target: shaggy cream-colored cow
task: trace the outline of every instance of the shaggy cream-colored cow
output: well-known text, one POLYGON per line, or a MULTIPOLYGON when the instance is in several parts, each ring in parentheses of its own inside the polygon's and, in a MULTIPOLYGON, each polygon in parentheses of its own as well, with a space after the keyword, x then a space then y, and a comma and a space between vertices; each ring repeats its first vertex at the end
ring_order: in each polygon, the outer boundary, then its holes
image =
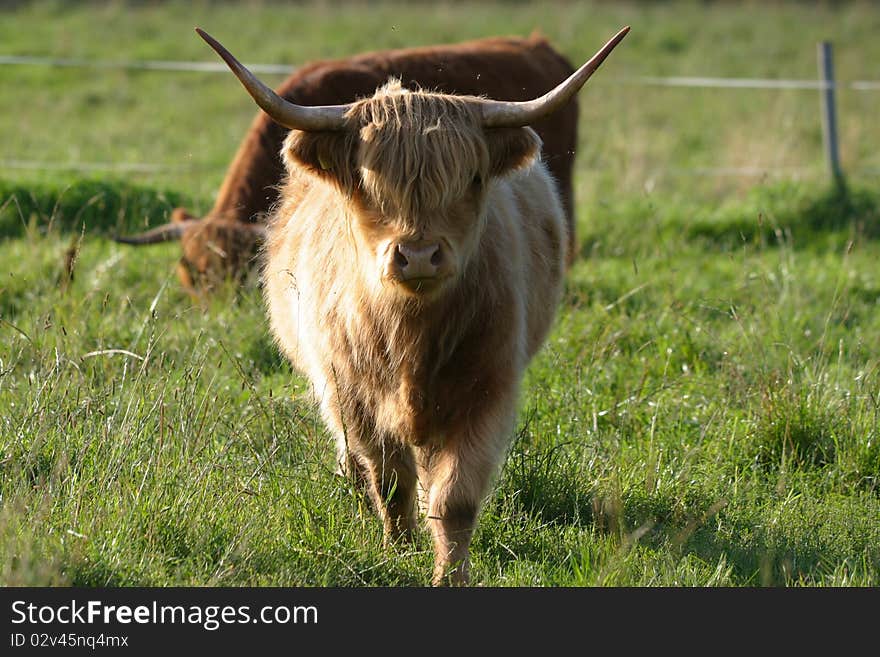
POLYGON ((326 421, 336 437, 340 464, 362 475, 391 542, 409 536, 417 527, 415 498, 420 488, 435 551, 434 584, 468 582, 469 548, 480 505, 513 435, 520 383, 527 364, 540 347, 552 323, 561 294, 567 246, 566 220, 556 186, 539 157, 540 139, 528 125, 554 111, 573 96, 628 31, 625 27, 591 60, 549 93, 532 101, 507 102, 405 89, 393 80, 367 98, 346 105, 307 107, 285 101, 260 82, 217 42, 199 29, 199 33, 224 59, 255 100, 275 121, 291 129, 281 153, 289 174, 280 205, 269 224, 263 280, 272 329, 281 349, 310 380, 326 421))

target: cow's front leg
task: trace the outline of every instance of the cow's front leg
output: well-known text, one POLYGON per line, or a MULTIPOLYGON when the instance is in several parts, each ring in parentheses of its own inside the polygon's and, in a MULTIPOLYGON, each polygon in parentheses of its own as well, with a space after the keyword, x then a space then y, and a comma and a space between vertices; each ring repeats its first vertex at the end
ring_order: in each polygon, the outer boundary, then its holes
POLYGON ((415 463, 411 449, 407 446, 379 440, 361 443, 356 446, 353 454, 363 467, 366 476, 367 490, 383 522, 386 543, 411 539, 416 526, 415 501, 417 489, 417 481, 415 463))
POLYGON ((366 490, 378 514, 383 521, 384 535, 386 543, 410 538, 416 526, 415 501, 417 489, 417 480, 414 456, 410 448, 382 435, 362 408, 358 404, 341 405, 331 388, 320 401, 325 421, 335 434, 337 454, 337 472, 352 479, 357 487, 366 490))
POLYGON ((419 452, 420 481, 427 492, 427 521, 433 538, 435 563, 432 581, 434 585, 468 585, 470 564, 469 550, 482 499, 488 490, 507 443, 509 419, 499 419, 483 427, 483 431, 471 430, 432 449, 424 448, 419 452))

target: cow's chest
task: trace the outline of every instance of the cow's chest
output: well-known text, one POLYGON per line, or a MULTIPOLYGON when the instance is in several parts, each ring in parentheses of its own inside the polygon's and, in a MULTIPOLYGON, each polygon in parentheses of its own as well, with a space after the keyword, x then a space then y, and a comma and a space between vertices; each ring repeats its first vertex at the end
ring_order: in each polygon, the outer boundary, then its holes
POLYGON ((348 407, 348 413, 364 420, 363 430, 380 437, 414 445, 424 445, 449 438, 478 416, 492 392, 494 376, 487 360, 498 357, 497 350, 486 350, 486 324, 458 324, 453 332, 450 323, 438 323, 426 330, 425 326, 387 325, 382 329, 361 319, 361 323, 350 325, 353 329, 337 335, 340 340, 334 352, 342 358, 332 368, 337 381, 344 375, 345 384, 340 387, 340 403, 348 407))
POLYGON ((453 362, 437 363, 437 354, 429 350, 420 354, 413 353, 395 363, 383 358, 362 362, 353 372, 347 388, 352 405, 366 421, 366 426, 375 428, 379 435, 407 444, 425 445, 448 437, 479 400, 473 393, 477 377, 467 363, 455 364, 455 353, 451 354, 453 362))
POLYGON ((441 377, 427 365, 428 359, 423 363, 405 362, 389 377, 385 378, 384 385, 376 386, 364 401, 364 410, 372 416, 373 423, 382 432, 401 442, 417 445, 424 445, 447 433, 450 429, 451 409, 455 402, 456 392, 455 382, 441 377))

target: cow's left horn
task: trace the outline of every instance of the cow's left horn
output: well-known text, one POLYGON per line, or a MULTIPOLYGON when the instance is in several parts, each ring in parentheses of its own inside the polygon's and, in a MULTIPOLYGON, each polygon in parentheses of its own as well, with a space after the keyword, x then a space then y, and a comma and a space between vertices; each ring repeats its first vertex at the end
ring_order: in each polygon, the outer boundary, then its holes
POLYGON ((219 54, 255 101, 268 115, 278 123, 288 128, 306 131, 337 131, 344 128, 344 117, 350 105, 316 106, 301 106, 285 100, 260 81, 215 39, 199 28, 195 28, 197 33, 219 54))
POLYGON ((610 53, 626 35, 631 28, 627 26, 622 29, 610 40, 586 63, 567 79, 541 97, 528 101, 516 102, 486 101, 483 107, 483 126, 488 127, 519 127, 529 125, 560 108, 577 93, 610 53))

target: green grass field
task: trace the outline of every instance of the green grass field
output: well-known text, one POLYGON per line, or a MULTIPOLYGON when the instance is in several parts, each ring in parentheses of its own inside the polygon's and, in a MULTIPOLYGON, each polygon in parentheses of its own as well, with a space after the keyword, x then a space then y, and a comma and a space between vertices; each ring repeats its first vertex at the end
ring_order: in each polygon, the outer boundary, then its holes
MULTIPOLYGON (((367 50, 541 30, 573 60, 584 60, 624 23, 634 29, 583 92, 577 186, 580 251, 554 331, 527 374, 512 449, 482 515, 473 550, 473 583, 490 586, 879 586, 880 578, 880 124, 875 120, 879 92, 839 91, 840 131, 846 188, 830 187, 824 168, 816 91, 657 88, 626 83, 627 78, 660 75, 814 78, 816 41, 833 40, 839 80, 874 80, 880 58, 880 10, 871 4, 672 3, 389 3, 276 6, 266 3, 26 3, 0 11, 0 55, 216 61, 192 26, 208 29, 246 62, 293 63, 367 50), (767 171, 757 176, 700 175, 701 171, 742 167, 767 171)), ((7 585, 427 585, 433 560, 427 532, 412 547, 383 550, 380 527, 364 497, 335 475, 331 444, 302 379, 291 371, 271 343, 259 289, 224 289, 205 307, 194 304, 175 279, 176 245, 134 250, 109 241, 114 232, 162 222, 178 203, 206 211, 255 109, 231 75, 0 65, 0 562, 0 583, 7 585), (72 279, 64 262, 75 253, 72 279), (151 166, 121 171, 112 164, 151 166)))

